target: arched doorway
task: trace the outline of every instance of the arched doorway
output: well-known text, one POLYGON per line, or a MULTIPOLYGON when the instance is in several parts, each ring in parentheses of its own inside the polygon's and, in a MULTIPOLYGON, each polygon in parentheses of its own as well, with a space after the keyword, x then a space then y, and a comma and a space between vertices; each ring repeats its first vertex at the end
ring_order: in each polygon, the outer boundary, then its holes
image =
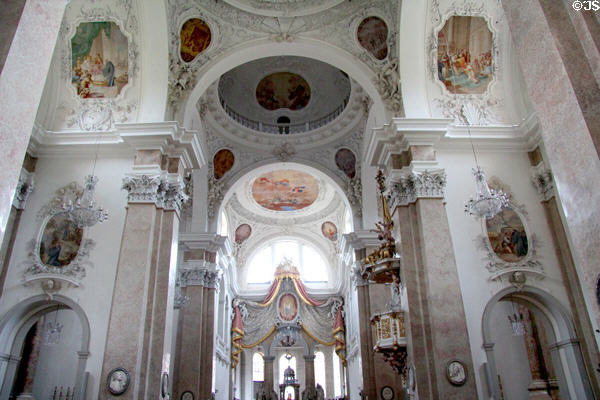
POLYGON ((62 391, 63 399, 68 393, 75 398, 85 398, 86 383, 85 378, 85 366, 89 352, 89 325, 83 310, 75 303, 66 297, 57 295, 50 301, 44 294, 27 299, 14 307, 0 320, 0 350, 4 355, 0 360, 0 377, 1 381, 0 398, 51 398, 55 395, 59 397, 62 391))
POLYGON ((594 399, 584 365, 578 339, 568 312, 554 297, 539 289, 525 286, 521 291, 514 288, 505 289, 492 298, 486 307, 483 316, 482 329, 487 361, 486 371, 489 394, 494 399, 508 398, 517 400, 533 398, 548 399, 594 399))

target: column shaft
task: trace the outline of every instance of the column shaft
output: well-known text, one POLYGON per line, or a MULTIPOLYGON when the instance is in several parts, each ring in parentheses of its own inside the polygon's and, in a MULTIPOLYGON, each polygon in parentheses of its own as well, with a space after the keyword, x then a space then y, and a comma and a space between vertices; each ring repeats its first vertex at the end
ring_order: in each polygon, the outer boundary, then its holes
POLYGON ((401 233, 403 264, 403 272, 409 305, 409 312, 412 359, 415 365, 420 399, 464 399, 477 397, 475 385, 474 374, 463 303, 445 207, 441 199, 420 198, 414 203, 396 208, 395 218, 401 233), (466 367, 468 379, 463 386, 452 386, 446 378, 446 364, 453 359, 459 359, 466 367))
POLYGON ((0 75, 0 125, 2 129, 0 133, 4 156, 0 160, 0 242, 2 242, 21 168, 34 124, 58 35, 67 0, 28 0, 25 5, 7 57, 0 75))
POLYGON ((369 285, 357 286, 358 317, 358 321, 360 337, 360 346, 362 366, 363 382, 363 392, 370 400, 379 398, 376 390, 374 356, 373 350, 374 344, 370 320, 371 312, 371 308, 369 296, 369 285))
POLYGON ((568 10, 571 2, 563 1, 541 0, 523 2, 519 0, 504 0, 502 4, 512 36, 513 47, 521 65, 526 86, 541 126, 541 134, 548 163, 553 173, 556 189, 562 205, 565 227, 582 287, 589 317, 597 326, 600 322, 600 307, 594 299, 600 252, 600 192, 600 161, 598 157, 600 142, 600 89, 590 67, 590 62, 579 41, 568 10), (544 80, 537 79, 540 73, 549 78, 544 80))
POLYGON ((204 293, 203 298, 202 327, 201 340, 202 344, 201 363, 199 372, 200 378, 200 389, 199 391, 201 399, 209 399, 212 392, 212 382, 214 363, 214 346, 215 334, 214 330, 215 310, 215 289, 206 287, 203 289, 204 293))

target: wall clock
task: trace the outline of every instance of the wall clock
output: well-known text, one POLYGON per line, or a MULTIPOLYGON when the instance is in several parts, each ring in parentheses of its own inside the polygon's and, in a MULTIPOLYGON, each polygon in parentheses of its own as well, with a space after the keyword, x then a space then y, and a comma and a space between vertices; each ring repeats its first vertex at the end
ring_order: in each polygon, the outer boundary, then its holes
POLYGON ((449 382, 453 385, 457 386, 461 386, 465 384, 467 377, 467 371, 464 363, 458 360, 452 360, 447 363, 446 370, 446 376, 449 382))
POLYGON ((180 399, 183 400, 194 400, 194 396, 192 392, 190 391, 187 391, 183 392, 180 399))

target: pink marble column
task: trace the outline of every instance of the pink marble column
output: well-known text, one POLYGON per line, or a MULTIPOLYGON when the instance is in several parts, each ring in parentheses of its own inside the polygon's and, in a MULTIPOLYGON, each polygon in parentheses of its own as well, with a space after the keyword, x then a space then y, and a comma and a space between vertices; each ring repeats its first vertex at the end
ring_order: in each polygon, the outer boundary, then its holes
POLYGON ((402 177, 390 184, 395 204, 394 221, 400 232, 402 263, 402 275, 408 300, 408 309, 409 359, 414 363, 420 399, 477 399, 472 359, 462 296, 445 207, 443 203, 443 191, 446 177, 442 170, 424 173, 404 171, 402 177), (457 359, 463 363, 467 372, 467 381, 461 386, 453 386, 446 377, 447 362, 457 359))
MULTIPOLYGON (((131 379, 130 387, 120 397, 126 399, 151 398, 160 392, 161 374, 169 372, 172 318, 177 250, 178 210, 181 204, 183 185, 177 173, 169 173, 166 160, 157 152, 153 154, 137 154, 135 163, 145 169, 148 164, 154 164, 160 173, 152 175, 132 174, 125 177, 123 188, 129 191, 129 202, 121 244, 102 370, 102 381, 106 380, 110 371, 117 367, 125 368, 129 372, 131 379), (168 169, 160 171, 160 165, 168 169)), ((101 385, 99 399, 112 398, 105 385, 101 385)))
POLYGON ((13 39, 11 47, 0 76, 0 140, 2 144, 3 156, 0 160, 0 242, 2 242, 13 198, 31 133, 34 123, 59 31, 67 0, 28 0, 25 5, 18 28, 13 39))
POLYGON ((305 367, 305 390, 308 394, 314 392, 315 388, 315 372, 314 365, 315 355, 304 355, 305 367))
MULTIPOLYGON (((600 355, 599 350, 595 343, 594 331, 587 313, 582 287, 577 272, 563 222, 560 215, 560 204, 555 195, 555 187, 550 170, 546 167, 539 148, 529 153, 530 161, 533 167, 532 172, 533 181, 541 197, 541 201, 552 236, 552 240, 556 258, 559 264, 562 278, 569 301, 570 311, 572 315, 574 324, 579 337, 583 360, 588 371, 593 371, 595 367, 600 364, 600 355)), ((595 392, 600 392, 600 385, 598 374, 589 374, 592 387, 595 392)))
MULTIPOLYGON (((358 316, 358 327, 359 331, 363 381, 362 386, 362 391, 370 399, 378 399, 376 387, 375 355, 373 350, 374 344, 373 334, 370 320, 371 314, 371 308, 369 292, 369 287, 366 282, 358 281, 357 288, 358 316)), ((365 248, 361 251, 357 251, 356 259, 363 259, 366 255, 365 248)))
POLYGON ((263 356, 264 364, 264 389, 267 393, 267 400, 271 399, 273 395, 276 400, 278 397, 274 391, 274 367, 273 365, 275 357, 273 356, 263 356))
MULTIPOLYGON (((598 277, 598 261, 600 254, 600 163, 598 156, 600 141, 600 89, 596 78, 598 66, 592 54, 584 50, 577 31, 585 27, 579 23, 573 25, 569 1, 539 0, 525 2, 518 0, 502 0, 503 5, 511 32, 514 49, 520 62, 528 92, 541 125, 541 134, 548 163, 553 173, 556 190, 562 206, 563 219, 580 281, 586 298, 586 309, 596 326, 600 323, 600 308, 595 299, 595 284, 598 277)), ((597 17, 591 15, 584 19, 593 24, 598 25, 597 17)))

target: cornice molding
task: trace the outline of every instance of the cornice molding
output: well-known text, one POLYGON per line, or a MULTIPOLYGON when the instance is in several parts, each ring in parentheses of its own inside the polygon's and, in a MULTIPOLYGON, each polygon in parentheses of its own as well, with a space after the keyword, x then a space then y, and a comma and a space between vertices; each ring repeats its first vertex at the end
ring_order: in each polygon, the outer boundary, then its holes
POLYGON ((79 155, 83 151, 93 152, 97 143, 100 148, 109 147, 113 150, 128 150, 155 149, 159 150, 169 157, 180 157, 185 168, 199 168, 206 164, 206 160, 202 151, 198 133, 181 127, 177 122, 171 121, 163 122, 115 124, 115 130, 106 132, 86 132, 78 130, 70 130, 52 131, 46 130, 38 125, 34 129, 31 137, 30 150, 37 155, 67 154, 71 153, 79 155))

